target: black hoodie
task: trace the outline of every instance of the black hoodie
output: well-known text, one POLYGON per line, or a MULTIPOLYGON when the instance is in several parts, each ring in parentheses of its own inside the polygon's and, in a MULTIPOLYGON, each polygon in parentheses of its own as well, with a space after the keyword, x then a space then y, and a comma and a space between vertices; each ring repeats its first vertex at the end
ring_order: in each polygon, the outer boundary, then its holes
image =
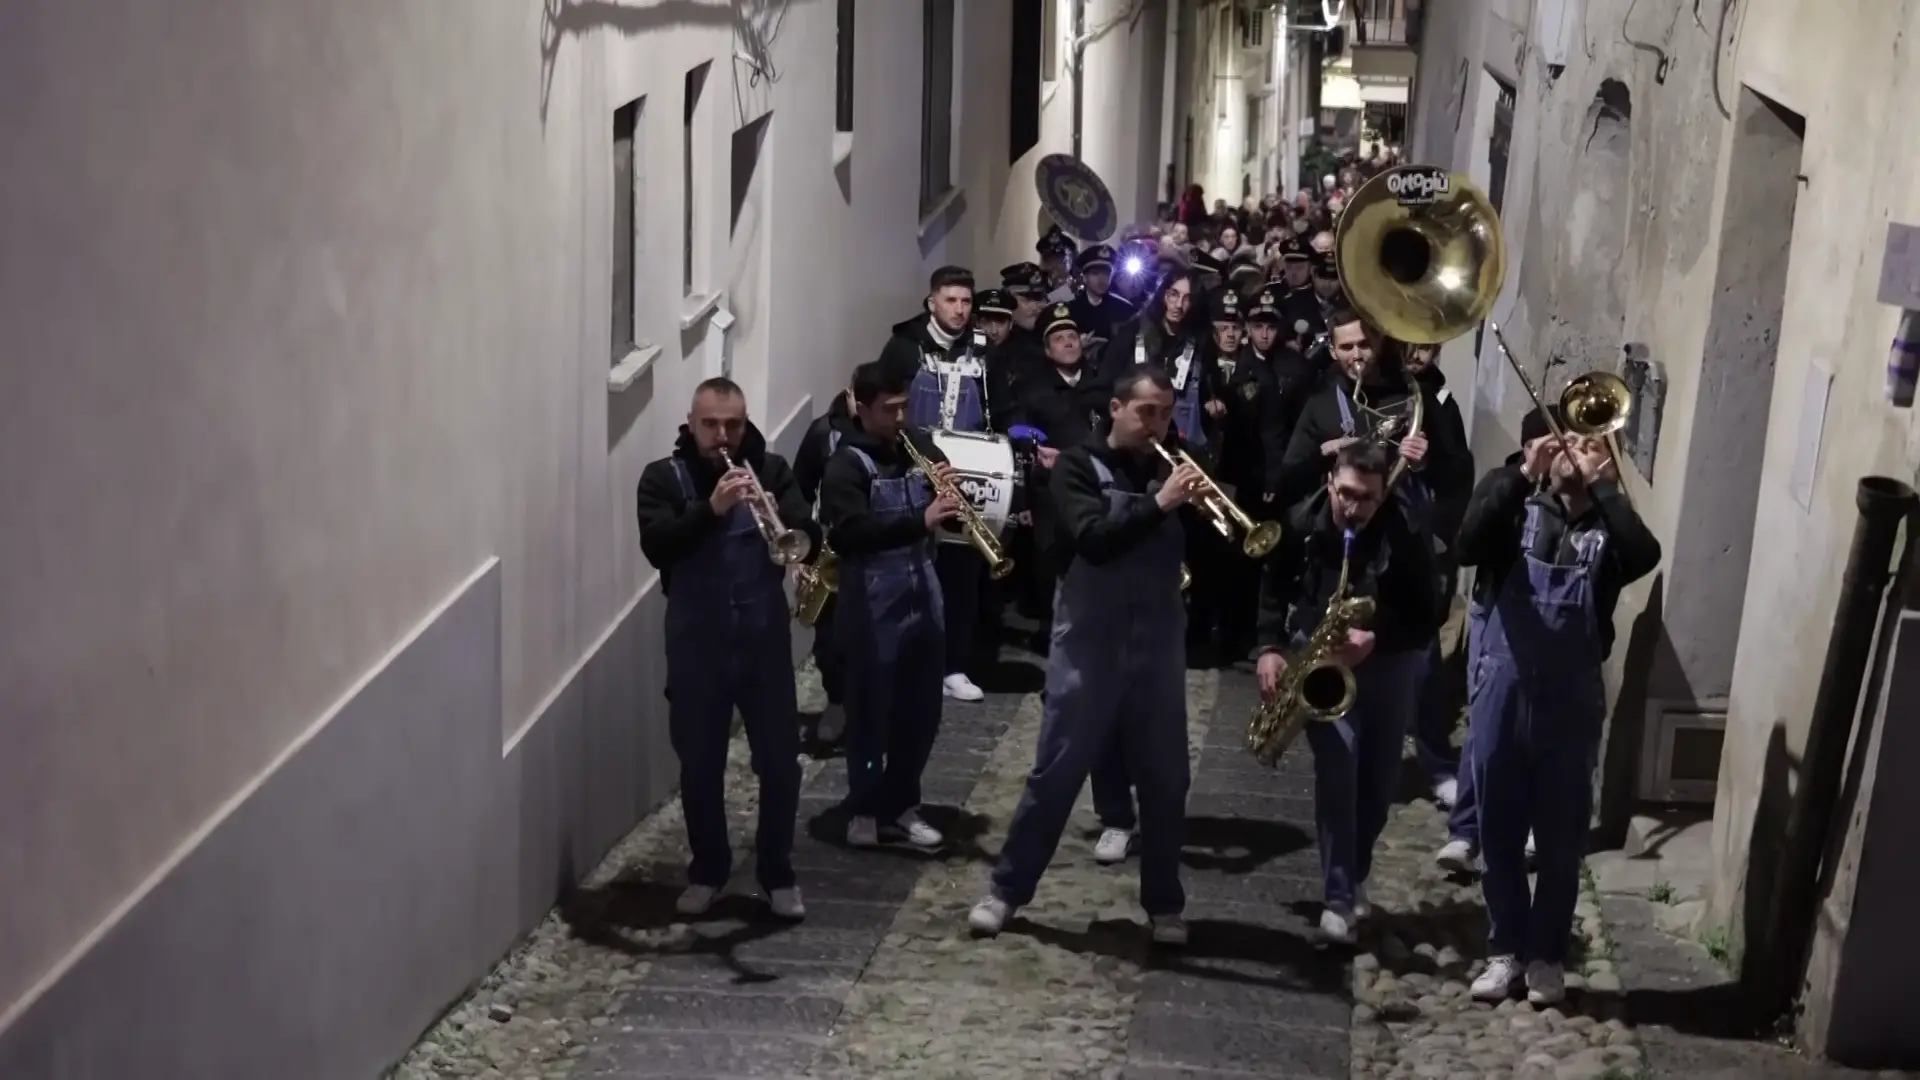
MULTIPOLYGON (((1279 500, 1290 505, 1313 495, 1324 481, 1333 459, 1321 451, 1324 443, 1345 437, 1341 422, 1340 395, 1347 394, 1351 400, 1352 382, 1336 369, 1306 403, 1294 427, 1280 469, 1279 500)), ((1474 482, 1473 464, 1463 427, 1444 422, 1444 405, 1435 399, 1435 391, 1422 385, 1423 413, 1422 427, 1429 444, 1421 475, 1437 504, 1462 505, 1474 482)), ((1405 381, 1396 370, 1390 373, 1377 364, 1368 380, 1367 395, 1374 408, 1398 408, 1408 397, 1405 381)), ((1364 421, 1364 415, 1355 409, 1356 424, 1364 421)))
MULTIPOLYGON (((1097 458, 1111 470, 1114 490, 1134 494, 1155 494, 1173 470, 1163 458, 1149 449, 1139 451, 1119 450, 1110 446, 1111 420, 1102 420, 1084 442, 1065 451, 1056 462, 1049 483, 1059 524, 1054 549, 1062 575, 1075 557, 1097 566, 1115 560, 1145 540, 1170 515, 1151 500, 1141 501, 1129 516, 1113 519, 1093 461, 1097 458)), ((1164 445, 1176 450, 1183 444, 1171 430, 1164 445)), ((1206 467, 1203 456, 1194 452, 1195 462, 1206 467)))
MULTIPOLYGON (((1364 528, 1357 532, 1348 571, 1351 595, 1375 598, 1376 608, 1371 628, 1376 636, 1376 650, 1385 653, 1427 648, 1441 619, 1431 546, 1408 522, 1397 499, 1388 499, 1364 528)), ((1324 490, 1292 507, 1283 519, 1283 540, 1264 565, 1259 603, 1259 642, 1262 648, 1293 648, 1320 623, 1339 579, 1344 553, 1343 531, 1334 521, 1328 495, 1324 490)))
POLYGON ((803 497, 810 506, 816 503, 828 459, 838 445, 832 436, 837 432, 843 441, 848 433, 858 429, 849 404, 849 394, 842 392, 835 395, 826 413, 813 420, 803 438, 793 463, 793 470, 803 497))
MULTIPOLYGON (((723 517, 715 513, 709 501, 723 471, 718 464, 699 455, 691 432, 683 424, 672 455, 649 463, 643 470, 637 485, 636 509, 642 554, 661 573, 663 591, 670 592, 673 567, 698 547, 719 535, 723 517), (695 493, 689 501, 676 473, 675 459, 684 462, 695 493)), ((752 469, 764 489, 775 499, 782 524, 808 533, 818 552, 820 534, 786 460, 768 450, 763 436, 749 421, 736 460, 752 469)))
MULTIPOLYGON (((923 514, 882 518, 872 513, 870 481, 874 479, 889 480, 904 477, 915 465, 896 438, 883 444, 863 431, 855 417, 842 437, 840 447, 827 461, 820 487, 820 520, 832 548, 842 557, 856 557, 912 545, 929 537, 923 514), (864 451, 873 461, 878 475, 871 476, 853 451, 864 451)), ((909 429, 915 447, 933 464, 948 460, 923 429, 909 429)))

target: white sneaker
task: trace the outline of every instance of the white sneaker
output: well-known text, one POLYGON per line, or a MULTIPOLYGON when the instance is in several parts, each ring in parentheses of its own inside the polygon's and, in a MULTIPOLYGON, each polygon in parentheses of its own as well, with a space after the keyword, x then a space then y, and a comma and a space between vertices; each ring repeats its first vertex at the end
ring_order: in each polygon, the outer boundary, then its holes
POLYGON ((1350 945, 1356 941, 1353 914, 1350 910, 1342 911, 1329 907, 1324 909, 1319 921, 1319 932, 1324 941, 1337 944, 1350 945))
POLYGON ((806 912, 804 902, 798 886, 771 890, 769 894, 769 905, 773 914, 781 919, 796 920, 804 919, 806 912))
POLYGON ((968 920, 970 931, 978 936, 993 936, 999 933, 1015 909, 1006 902, 996 897, 990 896, 975 905, 969 913, 968 920))
POLYGON ((1150 916, 1151 932, 1151 940, 1158 945, 1179 947, 1188 944, 1189 932, 1183 917, 1178 915, 1150 916))
POLYGON ((1566 994, 1564 971, 1560 966, 1540 961, 1533 961, 1528 964, 1525 977, 1528 1001, 1533 1005, 1542 1006, 1554 1005, 1564 1001, 1566 994))
POLYGON ((871 848, 879 844, 876 818, 855 816, 849 820, 846 833, 846 843, 852 847, 871 848))
POLYGON ((1508 954, 1490 958, 1487 967, 1472 983, 1471 994, 1474 999, 1487 1002, 1500 1002, 1510 997, 1514 984, 1521 976, 1521 969, 1516 957, 1508 954))
POLYGON ((691 916, 704 915, 710 910, 719 892, 715 887, 699 885, 689 885, 679 896, 676 901, 676 910, 681 914, 691 916))
POLYGON ((925 822, 915 810, 909 810, 898 818, 895 824, 905 835, 908 842, 916 847, 929 848, 938 847, 944 843, 944 835, 925 822))
POLYGON ((846 724, 845 710, 841 705, 829 704, 821 714, 817 729, 817 738, 824 743, 838 743, 844 737, 846 724))
POLYGON ((1105 828, 1094 845, 1094 858, 1101 864, 1115 864, 1124 861, 1129 853, 1134 834, 1129 830, 1114 828, 1105 828))
POLYGON ((1441 809, 1452 810, 1457 802, 1458 794, 1458 782, 1456 778, 1447 778, 1435 784, 1432 791, 1435 801, 1441 809))
POLYGON ((1352 908, 1352 914, 1354 921, 1359 922, 1371 918, 1374 913, 1374 909, 1367 896, 1366 885, 1363 881, 1355 886, 1352 908))
POLYGON ((1477 852, 1474 844, 1467 840, 1455 838, 1450 840, 1439 849, 1435 856, 1436 864, 1453 873, 1470 874, 1474 872, 1477 852))
POLYGON ((977 702, 983 700, 985 693, 964 674, 956 673, 945 677, 943 681, 943 693, 946 698, 964 702, 977 702))

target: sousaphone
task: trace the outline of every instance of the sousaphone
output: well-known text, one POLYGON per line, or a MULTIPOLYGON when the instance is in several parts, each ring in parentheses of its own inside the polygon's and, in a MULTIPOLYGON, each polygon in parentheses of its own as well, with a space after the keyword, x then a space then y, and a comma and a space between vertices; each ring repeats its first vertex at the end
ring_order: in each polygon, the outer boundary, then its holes
POLYGON ((1119 225, 1116 203, 1103 181, 1081 161, 1067 154, 1053 154, 1042 158, 1036 166, 1035 180, 1038 195, 1043 208, 1065 233, 1084 244, 1102 243, 1115 233, 1119 225))

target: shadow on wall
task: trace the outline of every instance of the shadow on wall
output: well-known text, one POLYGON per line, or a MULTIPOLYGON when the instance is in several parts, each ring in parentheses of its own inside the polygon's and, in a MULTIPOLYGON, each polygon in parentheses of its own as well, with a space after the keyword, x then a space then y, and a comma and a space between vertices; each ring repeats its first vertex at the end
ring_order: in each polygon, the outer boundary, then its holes
POLYGON ((547 118, 550 96, 560 48, 566 39, 595 29, 611 29, 627 36, 635 36, 651 31, 675 26, 732 24, 736 21, 731 5, 723 2, 707 3, 696 0, 663 0, 644 7, 630 6, 598 0, 544 0, 541 23, 539 116, 543 126, 547 118))
POLYGON ((1648 704, 1651 699, 1682 695, 1669 693, 1656 673, 1681 669, 1664 629, 1665 572, 1660 572, 1651 581, 1645 606, 1634 620, 1624 643, 1620 680, 1602 751, 1599 808, 1595 845, 1603 849, 1619 849, 1625 845, 1639 795, 1639 776, 1646 736, 1648 704))

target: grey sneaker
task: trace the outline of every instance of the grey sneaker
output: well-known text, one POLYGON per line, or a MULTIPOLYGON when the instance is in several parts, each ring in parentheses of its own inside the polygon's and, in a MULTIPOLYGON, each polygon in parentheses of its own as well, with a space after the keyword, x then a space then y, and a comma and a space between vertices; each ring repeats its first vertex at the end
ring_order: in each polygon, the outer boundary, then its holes
POLYGON ((869 848, 879 845, 877 820, 872 817, 855 816, 849 820, 846 833, 846 842, 852 847, 869 848))
POLYGON ((1183 917, 1179 915, 1150 916, 1152 942, 1157 945, 1176 947, 1185 946, 1189 939, 1188 927, 1183 917))
POLYGON ((999 934, 1015 909, 1006 902, 994 896, 990 896, 977 903, 971 910, 968 917, 969 930, 976 936, 989 937, 999 934))
POLYGON ((710 910, 719 892, 715 887, 700 885, 689 885, 676 900, 676 910, 681 914, 691 916, 704 915, 710 910))
POLYGON ((1127 858, 1133 838, 1133 833, 1129 830, 1114 828, 1105 828, 1094 845, 1094 857, 1100 864, 1114 864, 1122 862, 1127 858))
POLYGON ((797 886, 775 889, 769 891, 769 906, 773 914, 781 919, 798 920, 805 918, 806 911, 801 892, 797 886))
POLYGON ((935 848, 944 843, 944 835, 923 820, 916 810, 909 810, 898 818, 895 824, 905 835, 908 842, 916 847, 927 848, 935 848))

